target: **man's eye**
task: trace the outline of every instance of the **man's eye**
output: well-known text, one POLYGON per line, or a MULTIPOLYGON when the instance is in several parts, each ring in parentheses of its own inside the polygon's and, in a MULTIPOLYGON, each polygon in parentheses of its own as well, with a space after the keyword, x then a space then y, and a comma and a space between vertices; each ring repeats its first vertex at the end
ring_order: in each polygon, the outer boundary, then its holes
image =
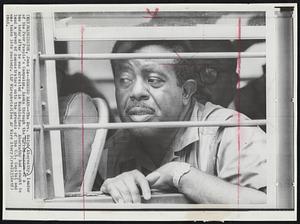
POLYGON ((161 87, 164 83, 164 80, 160 79, 162 78, 154 77, 150 77, 149 79, 148 77, 148 82, 152 87, 157 88, 161 87))
POLYGON ((121 77, 119 81, 121 85, 125 86, 129 86, 132 82, 133 81, 129 78, 125 77, 121 77))

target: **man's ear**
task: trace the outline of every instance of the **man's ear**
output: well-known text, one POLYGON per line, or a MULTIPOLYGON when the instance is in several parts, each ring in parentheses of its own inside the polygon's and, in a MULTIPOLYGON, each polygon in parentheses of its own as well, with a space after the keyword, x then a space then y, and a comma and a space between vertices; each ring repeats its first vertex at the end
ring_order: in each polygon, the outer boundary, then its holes
POLYGON ((189 103, 194 93, 196 92, 197 88, 197 84, 195 80, 191 79, 187 80, 183 85, 182 87, 183 93, 182 91, 183 95, 183 104, 186 105, 189 103))

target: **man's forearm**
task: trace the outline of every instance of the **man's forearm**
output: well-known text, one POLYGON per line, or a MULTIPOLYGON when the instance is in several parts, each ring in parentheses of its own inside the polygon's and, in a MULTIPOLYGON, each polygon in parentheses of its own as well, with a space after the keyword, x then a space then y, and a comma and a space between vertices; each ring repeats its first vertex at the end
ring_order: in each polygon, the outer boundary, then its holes
POLYGON ((192 200, 198 203, 217 203, 224 204, 222 203, 230 204, 234 204, 238 203, 243 204, 266 203, 266 194, 260 191, 251 188, 243 187, 229 183, 217 177, 209 175, 194 168, 191 168, 191 171, 183 176, 181 178, 179 185, 180 191, 192 200))

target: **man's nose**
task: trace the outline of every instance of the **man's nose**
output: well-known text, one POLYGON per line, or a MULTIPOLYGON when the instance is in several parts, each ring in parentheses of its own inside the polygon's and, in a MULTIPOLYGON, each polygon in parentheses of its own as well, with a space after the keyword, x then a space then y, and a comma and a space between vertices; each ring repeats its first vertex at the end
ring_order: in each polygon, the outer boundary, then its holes
POLYGON ((130 95, 130 99, 132 100, 136 100, 140 101, 141 100, 145 100, 149 99, 149 94, 147 88, 144 83, 143 80, 136 80, 136 82, 135 82, 130 95))

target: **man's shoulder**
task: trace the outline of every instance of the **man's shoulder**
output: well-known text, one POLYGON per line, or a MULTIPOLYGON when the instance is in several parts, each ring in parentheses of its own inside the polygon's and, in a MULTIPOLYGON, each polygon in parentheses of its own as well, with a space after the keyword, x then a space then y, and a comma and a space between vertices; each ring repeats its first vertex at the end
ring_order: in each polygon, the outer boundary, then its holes
POLYGON ((214 104, 210 102, 207 102, 204 106, 203 112, 202 112, 201 116, 198 117, 198 119, 205 121, 224 121, 234 119, 239 116, 239 119, 249 119, 247 116, 236 111, 228 108, 225 108, 219 105, 214 104))

